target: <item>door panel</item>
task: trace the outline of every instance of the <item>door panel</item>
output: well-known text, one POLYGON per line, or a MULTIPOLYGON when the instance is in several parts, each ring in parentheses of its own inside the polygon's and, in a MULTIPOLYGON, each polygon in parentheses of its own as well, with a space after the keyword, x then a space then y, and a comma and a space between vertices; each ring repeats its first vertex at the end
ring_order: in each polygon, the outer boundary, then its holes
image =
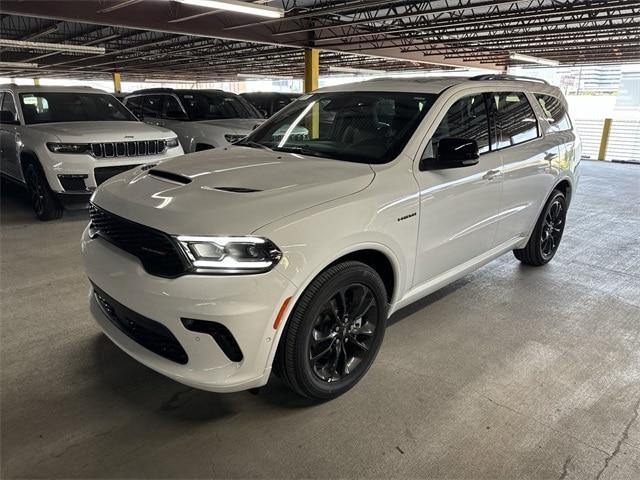
POLYGON ((552 137, 543 135, 535 112, 530 101, 523 92, 499 92, 491 95, 496 121, 496 135, 500 145, 503 164, 503 190, 501 203, 500 220, 496 240, 498 244, 519 236, 526 236, 533 228, 539 211, 553 180, 550 168, 551 163, 557 161, 559 154, 559 144, 552 137))
POLYGON ((433 157, 437 163, 437 146, 440 139, 448 137, 476 140, 481 154, 478 164, 472 166, 417 172, 416 176, 420 189, 420 223, 414 282, 414 287, 429 280, 488 251, 493 247, 497 224, 502 181, 501 176, 501 158, 499 153, 490 151, 489 123, 484 96, 480 94, 464 97, 451 105, 428 144, 423 157, 433 157))
MULTIPOLYGON (((18 129, 18 125, 2 124, 0 127, 0 160, 2 172, 15 178, 22 179, 22 174, 19 161, 17 145, 18 129)), ((11 94, 6 92, 0 92, 0 109, 4 111, 9 111, 17 117, 17 112, 15 103, 11 94)))

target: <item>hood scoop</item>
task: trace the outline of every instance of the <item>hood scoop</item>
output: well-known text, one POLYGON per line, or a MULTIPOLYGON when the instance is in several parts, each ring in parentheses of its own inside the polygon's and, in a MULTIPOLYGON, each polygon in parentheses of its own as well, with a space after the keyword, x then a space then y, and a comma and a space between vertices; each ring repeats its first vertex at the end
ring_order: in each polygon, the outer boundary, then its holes
POLYGON ((166 171, 155 169, 150 169, 148 174, 154 177, 183 185, 191 183, 192 179, 188 177, 174 173, 166 171))
POLYGON ((250 188, 238 187, 214 187, 215 190, 228 192, 235 193, 254 193, 261 192, 264 190, 250 188))

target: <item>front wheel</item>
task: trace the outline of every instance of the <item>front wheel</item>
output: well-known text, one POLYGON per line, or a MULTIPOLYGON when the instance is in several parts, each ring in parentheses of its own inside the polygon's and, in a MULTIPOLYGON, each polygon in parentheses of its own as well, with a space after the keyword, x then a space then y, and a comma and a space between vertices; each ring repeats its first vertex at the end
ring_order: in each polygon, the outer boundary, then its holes
POLYGON ((364 376, 376 357, 384 336, 387 311, 387 297, 385 287, 379 275, 370 267, 360 262, 350 261, 328 268, 311 283, 297 303, 281 340, 276 359, 276 372, 292 389, 301 395, 316 400, 327 400, 335 398, 349 390, 364 376))
POLYGON ((564 194, 555 189, 546 204, 537 222, 533 232, 526 246, 522 249, 513 250, 515 257, 523 263, 534 266, 540 266, 549 262, 554 256, 561 242, 565 224, 567 211, 566 200, 564 194))
POLYGON ((39 166, 34 163, 29 163, 25 170, 25 179, 30 196, 33 209, 39 219, 44 221, 56 219, 60 218, 64 212, 62 206, 51 190, 47 181, 39 166))

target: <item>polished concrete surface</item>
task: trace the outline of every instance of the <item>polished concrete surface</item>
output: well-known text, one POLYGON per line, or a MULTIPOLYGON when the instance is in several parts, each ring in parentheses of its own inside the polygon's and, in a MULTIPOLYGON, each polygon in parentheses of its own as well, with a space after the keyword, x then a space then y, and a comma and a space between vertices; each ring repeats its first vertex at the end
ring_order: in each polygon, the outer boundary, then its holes
POLYGON ((87 312, 87 284, 79 256, 79 237, 87 215, 80 211, 56 222, 42 223, 33 219, 24 195, 3 183, 1 230, 1 478, 331 478, 342 477, 558 479, 640 479, 640 166, 584 162, 582 183, 571 207, 567 230, 559 253, 550 265, 536 269, 522 266, 509 254, 394 316, 377 362, 362 382, 347 395, 323 405, 311 405, 297 398, 275 379, 257 395, 248 392, 220 395, 190 389, 173 382, 131 360, 101 334, 87 312))

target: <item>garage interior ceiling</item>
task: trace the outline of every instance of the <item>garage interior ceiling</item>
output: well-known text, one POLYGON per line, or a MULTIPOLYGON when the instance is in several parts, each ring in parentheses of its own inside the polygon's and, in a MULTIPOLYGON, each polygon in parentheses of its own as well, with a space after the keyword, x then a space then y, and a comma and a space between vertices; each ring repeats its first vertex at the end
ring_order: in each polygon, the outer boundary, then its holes
POLYGON ((301 77, 303 72, 303 48, 315 47, 321 49, 321 69, 326 73, 333 66, 391 71, 452 68, 462 66, 502 69, 522 63, 508 57, 513 52, 556 60, 566 65, 640 62, 640 1, 620 0, 598 0, 576 1, 542 0, 513 1, 457 0, 418 1, 412 0, 261 0, 256 3, 285 9, 285 18, 270 19, 209 9, 168 0, 23 0, 2 0, 1 38, 26 41, 104 47, 107 53, 97 55, 8 47, 0 49, 3 62, 37 63, 37 70, 0 67, 1 76, 99 78, 117 70, 131 78, 215 79, 237 77, 237 73, 301 77))

